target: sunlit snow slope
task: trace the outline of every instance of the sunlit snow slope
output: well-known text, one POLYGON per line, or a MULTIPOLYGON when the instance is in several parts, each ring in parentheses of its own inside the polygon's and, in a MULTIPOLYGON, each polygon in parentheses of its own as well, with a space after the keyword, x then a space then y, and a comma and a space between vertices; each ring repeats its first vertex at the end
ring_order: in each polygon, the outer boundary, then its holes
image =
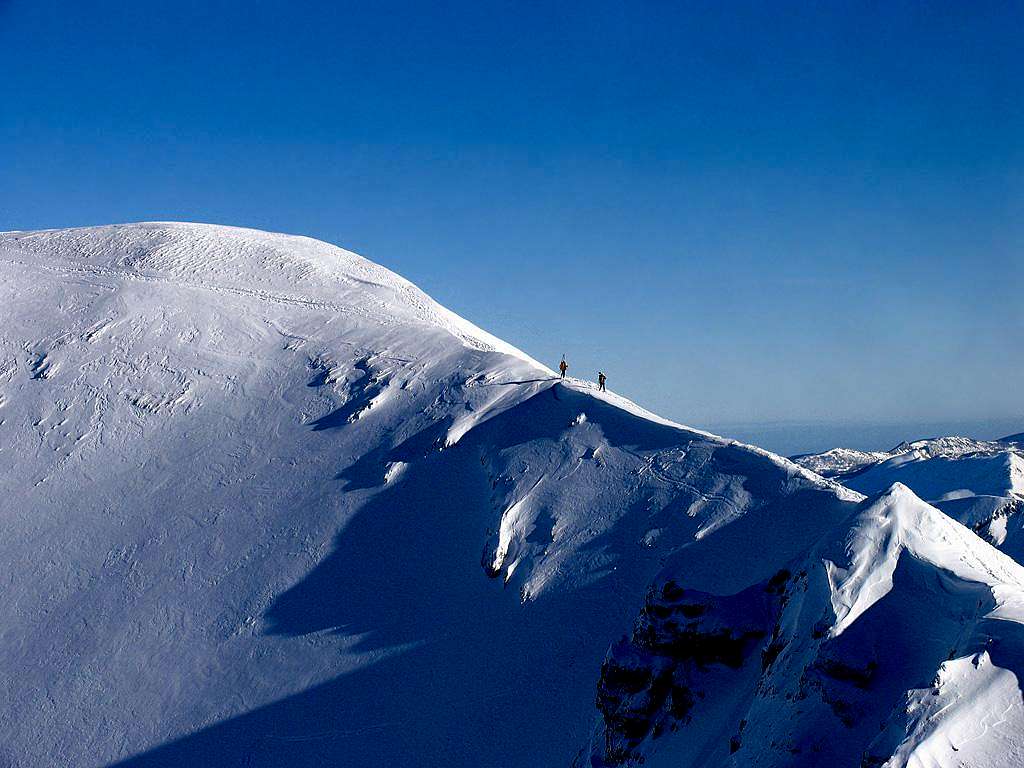
POLYGON ((840 481, 851 488, 869 494, 881 492, 897 482, 907 485, 919 496, 969 527, 1020 562, 1024 562, 1024 498, 1024 447, 1015 436, 985 441, 955 436, 905 442, 886 452, 866 453, 839 448, 824 453, 794 457, 797 463, 840 481))
POLYGON ((905 764, 956 765, 951 746, 976 763, 1020 749, 1019 644, 1021 569, 977 537, 899 488, 873 501, 767 452, 673 424, 582 381, 559 382, 546 367, 447 311, 402 278, 349 252, 310 239, 206 225, 157 223, 0 235, 0 575, 6 607, 0 630, 0 763, 15 766, 528 766, 815 764, 813 739, 832 734, 829 765, 860 766, 864 755, 905 764), (854 637, 915 636, 924 626, 936 643, 872 666, 854 637), (803 695, 819 735, 794 732, 790 689, 803 695))
POLYGON ((670 577, 651 593, 631 636, 614 646, 605 663, 599 702, 604 714, 592 741, 591 765, 615 765, 645 758, 645 766, 968 766, 1010 768, 1024 762, 1024 709, 1019 681, 1024 673, 1024 568, 899 484, 866 502, 815 546, 762 583, 735 594, 709 594, 670 577), (607 760, 610 743, 621 759, 607 760))

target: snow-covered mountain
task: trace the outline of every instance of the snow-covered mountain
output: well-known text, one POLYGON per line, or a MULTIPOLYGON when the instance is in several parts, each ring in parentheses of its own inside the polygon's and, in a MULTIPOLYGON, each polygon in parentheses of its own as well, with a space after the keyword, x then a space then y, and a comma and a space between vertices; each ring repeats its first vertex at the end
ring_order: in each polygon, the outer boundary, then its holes
POLYGON ((794 461, 825 476, 839 480, 848 487, 867 494, 879 493, 897 482, 907 485, 919 496, 972 529, 1020 562, 1024 562, 1024 489, 1024 446, 1017 435, 988 442, 956 436, 904 442, 887 452, 871 453, 837 449, 824 453, 794 457, 794 461))
POLYGON ((1019 681, 1024 671, 1024 569, 899 484, 863 503, 811 549, 766 580, 735 594, 708 594, 671 577, 652 590, 631 636, 613 647, 605 663, 599 705, 605 715, 592 743, 593 765, 618 764, 601 758, 612 743, 616 754, 629 755, 639 735, 673 734, 659 751, 648 752, 645 764, 659 766, 1019 766, 1024 755, 1020 735, 1024 717, 1019 681), (735 729, 728 738, 721 727, 731 720, 735 729), (652 699, 668 702, 655 710, 652 699))
POLYGON ((792 457, 793 461, 825 477, 834 478, 841 478, 853 475, 854 473, 891 457, 892 452, 876 451, 864 451, 839 447, 817 454, 805 454, 792 457))
POLYGON ((305 238, 194 224, 140 224, 0 235, 0 569, 7 609, 0 631, 0 762, 11 765, 486 766, 651 765, 1017 765, 1024 747, 1019 689, 1024 569, 900 485, 871 499, 768 452, 666 421, 581 380, 560 381, 543 365, 449 312, 400 277, 349 252, 305 238))

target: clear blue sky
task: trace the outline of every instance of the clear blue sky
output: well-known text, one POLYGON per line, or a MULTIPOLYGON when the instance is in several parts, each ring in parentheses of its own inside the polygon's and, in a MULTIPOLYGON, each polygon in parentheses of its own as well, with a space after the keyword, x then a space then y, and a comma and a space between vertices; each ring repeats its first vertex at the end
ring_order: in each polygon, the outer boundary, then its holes
POLYGON ((575 375, 609 374, 609 385, 661 413, 695 425, 780 420, 941 420, 1024 415, 1024 45, 1024 7, 1018 3, 674 2, 498 3, 170 2, 0 0, 0 229, 29 229, 157 219, 217 222, 311 235, 351 248, 404 274, 452 309, 553 365, 566 353, 575 375))

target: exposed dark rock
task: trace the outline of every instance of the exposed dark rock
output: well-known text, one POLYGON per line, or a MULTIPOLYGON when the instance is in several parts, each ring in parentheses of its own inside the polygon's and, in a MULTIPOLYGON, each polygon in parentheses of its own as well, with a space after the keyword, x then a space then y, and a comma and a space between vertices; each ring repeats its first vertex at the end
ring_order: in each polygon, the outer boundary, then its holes
MULTIPOLYGON (((615 644, 606 658, 598 686, 597 705, 604 722, 604 751, 593 764, 611 766, 638 763, 641 742, 687 725, 697 704, 705 696, 701 683, 711 668, 738 670, 761 648, 760 659, 763 666, 769 666, 786 646, 775 638, 778 632, 777 620, 792 573, 783 569, 767 581, 735 595, 723 597, 685 589, 671 579, 650 592, 631 635, 615 644), (760 647, 770 632, 773 640, 766 649, 760 647)), ((730 748, 740 749, 739 734, 730 748)))

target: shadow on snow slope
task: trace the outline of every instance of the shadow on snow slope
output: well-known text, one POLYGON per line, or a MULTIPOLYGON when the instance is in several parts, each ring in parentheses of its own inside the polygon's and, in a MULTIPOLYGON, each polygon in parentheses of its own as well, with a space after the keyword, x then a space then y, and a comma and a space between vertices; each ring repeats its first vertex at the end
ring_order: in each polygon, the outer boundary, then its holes
MULTIPOLYGON (((321 633, 339 633, 358 640, 352 652, 365 654, 364 666, 296 695, 211 726, 118 764, 124 768, 191 765, 254 766, 450 766, 567 765, 592 728, 596 685, 606 648, 627 630, 661 564, 662 551, 643 546, 638 539, 652 522, 675 525, 674 546, 691 540, 697 523, 679 512, 693 504, 693 491, 674 489, 685 503, 667 504, 649 518, 644 494, 621 498, 626 512, 580 549, 608 564, 591 578, 523 603, 518 590, 486 575, 479 552, 500 519, 486 462, 500 451, 530 449, 532 457, 545 456, 571 443, 565 432, 582 411, 600 430, 604 444, 638 465, 642 454, 699 443, 707 445, 705 463, 742 472, 751 492, 782 493, 781 470, 767 458, 681 429, 651 422, 557 383, 473 429, 455 446, 437 451, 449 424, 440 421, 394 449, 375 452, 338 475, 352 487, 381 486, 387 461, 409 462, 406 472, 375 494, 336 537, 334 550, 300 582, 279 596, 265 616, 269 633, 323 641, 321 633)), ((784 524, 776 527, 792 538, 783 549, 805 546, 835 518, 825 510, 815 524, 794 532, 784 524)), ((730 562, 731 580, 757 579, 776 562, 730 562)), ((786 511, 771 504, 756 510, 757 528, 786 511)), ((718 546, 714 558, 702 560, 708 569, 723 571, 718 546)), ((788 518, 805 505, 792 495, 788 518)), ((744 530, 740 539, 756 538, 757 530, 744 530)), ((550 536, 551 519, 537 533, 550 536)), ((835 514, 845 514, 843 503, 835 503, 835 514)), ((820 511, 823 493, 813 490, 820 511)))

